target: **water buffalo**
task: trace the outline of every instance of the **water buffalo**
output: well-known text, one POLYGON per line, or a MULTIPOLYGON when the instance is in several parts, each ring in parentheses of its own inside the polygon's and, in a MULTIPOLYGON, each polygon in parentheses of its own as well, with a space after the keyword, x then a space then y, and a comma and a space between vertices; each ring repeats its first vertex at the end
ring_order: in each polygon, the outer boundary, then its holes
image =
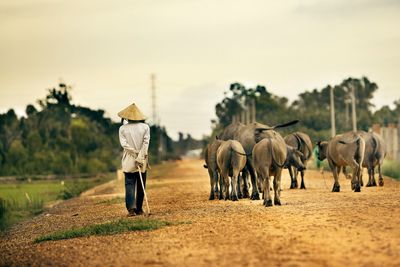
POLYGON ((280 196, 280 189, 282 169, 289 164, 292 164, 302 171, 305 168, 301 161, 300 157, 303 156, 301 152, 275 138, 266 138, 255 144, 252 152, 253 158, 253 165, 259 180, 262 185, 263 196, 264 200, 263 204, 267 207, 273 205, 270 190, 270 176, 274 176, 274 201, 275 205, 281 205, 280 196))
MULTIPOLYGON (((301 160, 304 166, 307 166, 307 161, 311 158, 312 154, 312 143, 310 138, 307 134, 300 132, 296 132, 288 135, 284 137, 285 142, 289 145, 296 148, 303 154, 301 160)), ((291 184, 290 189, 298 188, 298 183, 297 178, 299 169, 294 166, 289 164, 288 168, 291 179, 291 184)), ((300 189, 306 189, 304 181, 304 170, 300 171, 301 175, 301 182, 300 189)))
MULTIPOLYGON (((365 141, 365 148, 364 159, 361 167, 367 168, 369 177, 368 182, 366 186, 368 187, 372 186, 376 186, 375 173, 375 167, 378 166, 379 180, 379 185, 382 186, 384 185, 383 178, 381 170, 381 166, 386 155, 386 147, 385 143, 381 137, 381 136, 377 134, 372 132, 359 131, 357 132, 365 141)), ((352 178, 347 173, 345 168, 343 168, 343 171, 346 176, 352 178)), ((361 185, 363 185, 362 174, 361 172, 361 185)))
POLYGON ((238 193, 237 189, 239 188, 238 178, 239 174, 245 166, 246 162, 246 155, 244 150, 242 146, 238 141, 234 140, 229 140, 227 141, 223 141, 218 148, 216 156, 217 160, 217 164, 220 175, 220 188, 224 187, 223 188, 224 199, 226 200, 230 198, 231 200, 236 201, 238 200, 238 193), (231 197, 229 197, 229 177, 231 177, 232 193, 231 197))
POLYGON ((251 199, 255 200, 260 199, 258 190, 257 185, 256 174, 254 170, 252 156, 251 154, 253 150, 254 145, 261 140, 268 137, 271 138, 275 138, 284 144, 284 140, 280 134, 273 129, 285 127, 295 124, 299 121, 297 120, 280 125, 277 125, 272 127, 267 125, 255 122, 246 125, 241 123, 233 123, 229 125, 225 128, 223 132, 220 136, 220 139, 227 140, 231 139, 239 141, 243 147, 247 156, 246 167, 242 172, 244 185, 243 192, 243 197, 248 197, 249 195, 247 177, 247 173, 249 173, 251 177, 251 182, 252 188, 251 199))
POLYGON ((340 192, 340 185, 338 179, 341 168, 347 166, 351 166, 353 170, 353 174, 352 178, 351 187, 355 192, 361 192, 361 183, 360 183, 363 158, 365 149, 365 141, 358 133, 350 132, 341 135, 337 135, 329 141, 317 142, 318 148, 318 159, 322 161, 326 158, 332 171, 335 180, 332 192, 340 192))
POLYGON ((219 176, 218 172, 217 159, 216 160, 217 151, 222 142, 221 140, 215 139, 212 143, 208 144, 205 150, 204 157, 205 155, 205 163, 204 167, 208 169, 208 171, 210 179, 210 187, 211 187, 209 200, 211 200, 215 199, 215 195, 219 196, 219 199, 222 199, 222 188, 218 189, 219 176))

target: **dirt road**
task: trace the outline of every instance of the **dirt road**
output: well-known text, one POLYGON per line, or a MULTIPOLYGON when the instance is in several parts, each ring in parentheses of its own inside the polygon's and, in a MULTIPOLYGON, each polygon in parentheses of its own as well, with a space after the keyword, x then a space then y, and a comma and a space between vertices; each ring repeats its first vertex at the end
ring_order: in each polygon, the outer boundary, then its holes
POLYGON ((108 266, 114 265, 127 266, 400 266, 400 183, 386 178, 384 187, 363 188, 361 193, 351 192, 349 181, 341 177, 341 193, 331 193, 333 181, 330 173, 325 174, 326 180, 318 172, 308 171, 306 178, 307 190, 289 190, 289 180, 286 170, 283 179, 282 206, 265 208, 261 201, 241 200, 237 202, 208 200, 209 180, 200 160, 186 160, 172 165, 168 172, 150 177, 148 191, 153 217, 170 221, 191 222, 147 232, 133 232, 109 236, 96 236, 36 244, 32 241, 40 235, 73 227, 119 219, 126 214, 123 202, 103 201, 108 198, 123 195, 122 181, 102 187, 92 194, 58 204, 44 214, 14 227, 0 242, 0 261, 2 265, 108 266))

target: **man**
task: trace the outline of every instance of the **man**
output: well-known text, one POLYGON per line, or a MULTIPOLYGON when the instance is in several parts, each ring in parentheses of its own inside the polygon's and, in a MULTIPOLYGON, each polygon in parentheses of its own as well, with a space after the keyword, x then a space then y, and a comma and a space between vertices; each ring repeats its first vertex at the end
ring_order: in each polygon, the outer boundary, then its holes
POLYGON ((146 171, 148 164, 148 150, 150 138, 150 129, 148 125, 144 123, 146 118, 136 105, 132 104, 117 114, 119 116, 123 125, 119 129, 119 137, 120 143, 123 148, 122 165, 122 169, 125 175, 125 195, 126 207, 128 211, 128 216, 142 215, 143 213, 142 207, 144 194, 143 189, 146 183, 146 171), (143 183, 143 188, 142 186, 139 171, 142 173, 143 183), (135 199, 136 201, 136 208, 135 205, 135 199))

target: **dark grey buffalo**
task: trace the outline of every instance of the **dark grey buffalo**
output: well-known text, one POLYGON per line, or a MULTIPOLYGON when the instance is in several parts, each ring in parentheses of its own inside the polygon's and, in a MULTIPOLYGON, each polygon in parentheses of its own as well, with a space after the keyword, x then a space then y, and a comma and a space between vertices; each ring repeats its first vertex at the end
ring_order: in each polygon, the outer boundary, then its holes
POLYGON ((246 167, 242 172, 243 176, 243 181, 244 185, 243 192, 243 197, 248 197, 249 193, 247 177, 247 173, 249 173, 251 177, 251 184, 252 188, 251 199, 260 199, 257 184, 256 174, 253 166, 252 153, 254 145, 261 140, 265 138, 274 138, 280 142, 285 143, 283 137, 277 132, 273 130, 275 129, 295 124, 299 121, 297 120, 291 122, 271 127, 267 125, 255 122, 246 125, 241 123, 233 123, 227 126, 219 137, 223 140, 227 140, 231 139, 239 141, 243 147, 247 156, 246 167))
MULTIPOLYGON (((284 137, 286 144, 295 148, 303 154, 301 158, 302 164, 306 167, 308 161, 312 156, 312 148, 313 146, 310 137, 306 134, 302 132, 296 132, 288 135, 284 137)), ((291 189, 298 188, 298 182, 297 178, 299 170, 301 174, 301 182, 300 189, 306 189, 304 181, 304 176, 305 172, 304 170, 300 170, 295 166, 289 163, 288 168, 291 179, 291 189)))
POLYGON ((321 160, 327 159, 335 180, 332 192, 340 192, 340 185, 338 179, 342 167, 351 166, 353 170, 353 174, 352 178, 351 187, 355 192, 361 192, 361 176, 362 164, 364 156, 365 146, 365 141, 359 134, 352 132, 341 134, 342 135, 337 135, 328 141, 318 142, 318 159, 321 160))

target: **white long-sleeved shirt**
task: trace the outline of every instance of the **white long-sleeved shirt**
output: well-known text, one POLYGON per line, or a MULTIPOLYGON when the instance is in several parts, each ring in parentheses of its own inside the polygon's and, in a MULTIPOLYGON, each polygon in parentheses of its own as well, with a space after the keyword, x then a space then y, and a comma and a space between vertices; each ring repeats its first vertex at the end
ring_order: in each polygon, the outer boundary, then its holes
POLYGON ((124 148, 122 159, 122 168, 123 172, 138 172, 138 167, 136 163, 136 159, 141 162, 143 162, 143 166, 141 169, 142 173, 146 171, 148 156, 147 158, 150 138, 150 129, 147 124, 138 122, 139 123, 130 123, 123 125, 119 129, 119 137, 121 146, 124 148))

